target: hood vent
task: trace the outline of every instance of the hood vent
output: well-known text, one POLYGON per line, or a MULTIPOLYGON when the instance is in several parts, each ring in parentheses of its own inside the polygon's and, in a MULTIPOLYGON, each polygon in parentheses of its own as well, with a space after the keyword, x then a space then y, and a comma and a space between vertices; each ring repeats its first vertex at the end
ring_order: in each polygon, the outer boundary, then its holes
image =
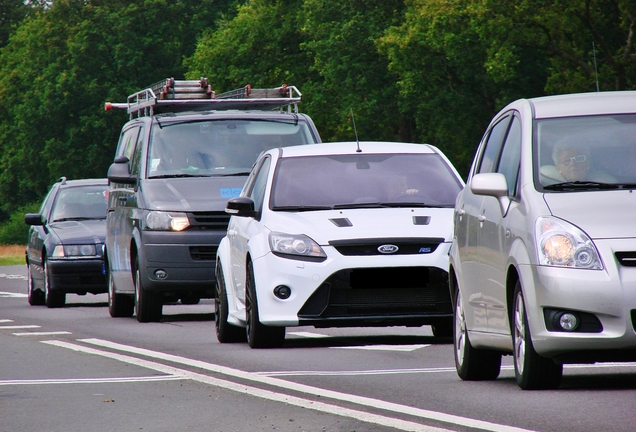
POLYGON ((413 224, 416 225, 428 225, 430 222, 431 217, 429 216, 413 216, 413 224))
POLYGON ((331 219, 328 219, 338 227, 351 227, 352 225, 351 221, 347 218, 335 218, 331 219))

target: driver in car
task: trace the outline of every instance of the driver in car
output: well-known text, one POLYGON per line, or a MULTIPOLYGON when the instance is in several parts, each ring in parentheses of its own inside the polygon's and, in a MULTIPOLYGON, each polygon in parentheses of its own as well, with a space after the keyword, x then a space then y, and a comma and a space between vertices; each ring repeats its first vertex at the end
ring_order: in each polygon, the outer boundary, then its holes
POLYGON ((612 183, 617 180, 606 173, 599 171, 594 171, 590 169, 590 150, 588 146, 576 143, 569 139, 565 139, 558 142, 554 147, 552 154, 552 159, 556 165, 550 165, 542 166, 540 171, 543 184, 553 184, 567 182, 586 181, 590 181, 602 183, 612 183))

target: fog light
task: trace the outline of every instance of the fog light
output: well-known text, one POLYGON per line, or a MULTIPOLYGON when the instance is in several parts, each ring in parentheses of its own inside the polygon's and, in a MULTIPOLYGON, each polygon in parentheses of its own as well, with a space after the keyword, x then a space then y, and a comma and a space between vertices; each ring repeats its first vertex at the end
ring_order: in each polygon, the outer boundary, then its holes
POLYGON ((273 290, 275 296, 280 299, 287 299, 289 298, 291 294, 291 290, 288 286, 280 285, 273 290))
POLYGON ((572 313, 567 312, 560 315, 558 321, 558 326, 565 331, 573 331, 577 329, 579 325, 579 319, 576 315, 572 313))
POLYGON ((154 274, 157 279, 165 279, 167 276, 167 272, 161 269, 157 270, 156 270, 154 274))

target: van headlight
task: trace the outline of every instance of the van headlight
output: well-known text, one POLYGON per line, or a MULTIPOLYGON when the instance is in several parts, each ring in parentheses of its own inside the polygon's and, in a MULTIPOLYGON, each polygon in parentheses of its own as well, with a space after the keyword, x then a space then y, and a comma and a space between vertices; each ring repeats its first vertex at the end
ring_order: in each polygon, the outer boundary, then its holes
POLYGON ((552 217, 539 217, 536 222, 535 227, 535 236, 539 258, 539 265, 592 269, 603 269, 603 267, 598 251, 590 238, 581 230, 575 226, 565 221, 552 217))
POLYGON ((286 258, 313 261, 323 261, 327 258, 324 251, 316 242, 306 235, 296 235, 277 232, 271 232, 269 235, 269 242, 271 251, 276 255, 286 258))
POLYGON ((182 231, 190 225, 188 217, 185 213, 175 212, 151 211, 146 217, 146 229, 151 230, 159 230, 182 231))

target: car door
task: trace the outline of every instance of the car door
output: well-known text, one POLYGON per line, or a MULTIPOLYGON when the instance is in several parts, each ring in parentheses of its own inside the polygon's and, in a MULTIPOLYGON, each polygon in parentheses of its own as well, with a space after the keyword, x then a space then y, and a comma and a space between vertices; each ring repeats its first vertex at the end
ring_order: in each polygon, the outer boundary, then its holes
MULTIPOLYGON (((136 206, 135 186, 131 185, 111 183, 109 194, 109 209, 107 217, 109 264, 112 277, 119 292, 135 292, 131 275, 130 250, 133 226, 132 219, 133 210, 136 206)), ((117 156, 125 156, 129 158, 131 174, 136 167, 138 171, 139 163, 133 163, 136 148, 141 148, 140 144, 143 138, 143 130, 141 125, 137 124, 122 131, 120 142, 118 146, 117 156)))
MULTIPOLYGON (((510 219, 514 214, 518 214, 518 210, 510 211, 517 206, 512 205, 503 210, 498 199, 487 195, 482 202, 482 214, 484 219, 480 239, 480 268, 483 294, 482 298, 486 311, 489 331, 497 333, 509 333, 509 322, 507 312, 506 286, 508 259, 514 236, 511 232, 510 225, 510 219)), ((499 156, 494 166, 494 172, 503 174, 506 179, 508 188, 508 195, 514 203, 518 202, 518 192, 517 188, 519 175, 521 151, 521 123, 518 115, 512 114, 510 121, 499 156)))
MULTIPOLYGON (((497 229, 487 218, 495 216, 494 210, 499 211, 498 203, 496 199, 486 202, 487 196, 473 194, 469 186, 461 192, 461 199, 457 204, 456 235, 461 263, 461 274, 460 287, 465 304, 464 311, 469 328, 474 331, 488 331, 487 309, 486 304, 492 302, 484 297, 491 290, 485 290, 485 286, 491 284, 493 276, 484 271, 484 261, 488 262, 489 258, 484 256, 486 251, 499 241, 491 236, 497 229)), ((507 132, 510 119, 510 115, 505 115, 496 122, 486 133, 476 157, 471 176, 480 173, 489 173, 494 171, 499 157, 503 140, 507 132)), ((466 184, 470 185, 470 178, 466 184)))
POLYGON ((39 226, 30 225, 28 235, 27 256, 29 265, 32 265, 31 272, 35 288, 44 288, 44 276, 42 264, 43 262, 43 250, 46 237, 49 232, 48 226, 50 222, 50 216, 53 203, 59 189, 59 183, 51 188, 43 202, 39 211, 43 224, 39 226))
MULTIPOLYGON (((248 253, 248 243, 250 238, 261 229, 259 216, 255 217, 232 217, 228 229, 228 239, 230 247, 232 281, 235 297, 243 310, 245 301, 245 289, 247 257, 248 253)), ((268 185, 268 180, 271 163, 271 157, 265 155, 256 166, 252 177, 247 180, 245 187, 245 195, 254 201, 254 208, 257 215, 261 214, 264 203, 265 192, 268 185)))

